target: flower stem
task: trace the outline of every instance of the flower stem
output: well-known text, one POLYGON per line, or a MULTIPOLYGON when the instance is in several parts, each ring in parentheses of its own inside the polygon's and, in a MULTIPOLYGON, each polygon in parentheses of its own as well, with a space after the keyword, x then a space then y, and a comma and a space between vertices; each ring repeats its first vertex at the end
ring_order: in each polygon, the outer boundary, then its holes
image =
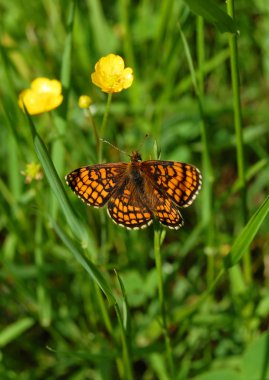
POLYGON ((167 321, 167 317, 164 296, 163 278, 162 269, 162 264, 160 248, 160 231, 156 228, 154 231, 154 251, 156 267, 158 280, 158 285, 159 301, 161 313, 162 330, 165 340, 166 354, 170 371, 171 379, 174 379, 174 375, 175 373, 173 357, 170 337, 168 332, 167 321))
POLYGON ((89 123, 91 128, 92 128, 94 135, 96 147, 97 156, 99 154, 99 150, 100 140, 97 128, 96 129, 96 125, 90 109, 90 106, 89 109, 85 109, 85 116, 89 123))
MULTIPOLYGON (((99 143, 98 148, 98 162, 102 164, 103 156, 103 139, 105 132, 106 129, 109 112, 112 98, 112 93, 108 93, 107 102, 103 118, 101 127, 99 143)), ((99 257, 105 257, 107 237, 106 222, 105 216, 103 212, 101 214, 101 256, 99 257)))
POLYGON ((102 122, 100 135, 101 139, 99 144, 98 155, 98 162, 100 163, 102 162, 103 154, 103 140, 107 124, 107 121, 109 113, 112 97, 112 93, 109 93, 108 95, 107 102, 103 118, 102 122))

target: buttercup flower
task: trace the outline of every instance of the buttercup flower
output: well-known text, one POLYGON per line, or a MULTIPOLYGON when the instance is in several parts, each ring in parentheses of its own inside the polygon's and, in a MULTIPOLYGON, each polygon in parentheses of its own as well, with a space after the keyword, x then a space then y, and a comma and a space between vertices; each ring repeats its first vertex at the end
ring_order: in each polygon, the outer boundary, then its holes
POLYGON ((79 98, 78 103, 79 107, 83 109, 88 108, 90 108, 88 107, 92 104, 92 100, 91 97, 90 97, 86 95, 81 95, 79 98))
POLYGON ((61 93, 62 89, 61 83, 57 80, 49 80, 48 78, 40 77, 33 80, 29 89, 24 90, 19 94, 19 98, 18 100, 20 108, 24 111, 24 105, 30 115, 34 115, 50 111, 58 107, 63 101, 63 97, 61 93))
POLYGON ((124 60, 119 55, 109 54, 98 61, 95 66, 95 72, 91 74, 92 81, 96 86, 100 87, 103 92, 109 93, 113 93, 120 92, 124 89, 128 88, 132 85, 133 79, 133 70, 130 68, 125 68, 124 60))
POLYGON ((43 177, 43 171, 42 173, 40 164, 34 163, 30 163, 26 165, 26 167, 25 171, 22 171, 21 174, 25 176, 25 182, 29 184, 30 183, 34 180, 41 180, 43 177))

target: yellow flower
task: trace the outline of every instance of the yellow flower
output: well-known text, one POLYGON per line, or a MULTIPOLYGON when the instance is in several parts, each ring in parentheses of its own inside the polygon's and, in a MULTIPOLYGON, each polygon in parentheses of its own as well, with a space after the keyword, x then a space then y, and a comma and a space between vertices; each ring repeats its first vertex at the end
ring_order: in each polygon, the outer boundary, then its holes
POLYGON ((90 97, 86 95, 81 95, 79 98, 78 103, 79 107, 84 109, 85 108, 90 108, 88 107, 92 104, 92 100, 91 97, 90 97))
POLYGON ((92 81, 96 86, 100 87, 103 92, 109 93, 113 93, 120 92, 124 89, 128 88, 132 85, 133 79, 133 70, 130 68, 124 68, 124 60, 119 55, 109 54, 98 61, 95 66, 95 72, 91 74, 92 81))
POLYGON ((46 78, 40 77, 33 80, 29 89, 24 90, 19 94, 19 98, 18 102, 21 109, 24 110, 24 105, 30 115, 34 115, 50 111, 58 107, 63 101, 63 97, 61 93, 62 89, 61 83, 57 80, 50 80, 46 78))
POLYGON ((26 165, 26 167, 25 171, 22 171, 21 174, 25 176, 25 182, 29 184, 30 183, 34 180, 41 180, 43 177, 43 173, 42 173, 40 164, 34 163, 30 163, 26 165))

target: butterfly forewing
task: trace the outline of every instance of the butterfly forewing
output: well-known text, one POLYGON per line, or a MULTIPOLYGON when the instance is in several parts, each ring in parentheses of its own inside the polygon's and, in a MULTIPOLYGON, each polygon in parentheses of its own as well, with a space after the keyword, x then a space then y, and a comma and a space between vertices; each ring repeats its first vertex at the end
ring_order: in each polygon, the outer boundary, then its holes
POLYGON ((107 163, 109 164, 87 166, 79 168, 73 171, 66 176, 66 182, 71 188, 83 201, 92 206, 97 207, 101 207, 105 205, 110 197, 115 187, 121 180, 122 176, 125 171, 127 164, 123 163, 107 163))
POLYGON ((155 186, 175 202, 180 207, 187 207, 194 201, 201 187, 201 175, 198 169, 192 165, 178 162, 168 161, 144 161, 141 165, 144 173, 155 186))

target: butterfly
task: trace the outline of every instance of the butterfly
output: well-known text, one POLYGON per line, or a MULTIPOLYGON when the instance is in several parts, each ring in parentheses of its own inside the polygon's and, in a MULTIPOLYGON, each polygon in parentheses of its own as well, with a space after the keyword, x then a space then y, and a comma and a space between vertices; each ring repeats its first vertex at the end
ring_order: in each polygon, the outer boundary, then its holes
POLYGON ((183 224, 183 219, 180 212, 180 208, 186 207, 190 206, 201 189, 202 179, 200 172, 195 166, 184 163, 171 161, 153 160, 142 161, 141 155, 135 151, 130 156, 130 162, 107 163, 81 167, 68 174, 65 178, 67 183, 77 196, 88 205, 98 208, 102 207, 107 204, 107 208, 108 214, 115 223, 128 229, 138 229, 148 227, 156 217, 161 224, 172 229, 179 229, 183 224))

